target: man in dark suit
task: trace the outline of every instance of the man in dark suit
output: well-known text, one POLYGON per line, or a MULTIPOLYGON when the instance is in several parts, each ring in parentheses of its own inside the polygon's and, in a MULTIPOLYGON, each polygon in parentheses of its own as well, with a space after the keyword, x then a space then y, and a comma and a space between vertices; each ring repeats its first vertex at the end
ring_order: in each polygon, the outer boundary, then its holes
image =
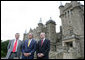
POLYGON ((37 48, 37 52, 36 50, 37 55, 37 59, 48 59, 49 57, 50 45, 50 40, 45 39, 45 33, 41 33, 40 35, 41 39, 42 40, 38 41, 37 48))
POLYGON ((33 59, 34 57, 34 53, 36 50, 36 42, 33 38, 33 34, 31 33, 29 33, 28 36, 29 39, 24 41, 22 47, 22 59, 33 59))

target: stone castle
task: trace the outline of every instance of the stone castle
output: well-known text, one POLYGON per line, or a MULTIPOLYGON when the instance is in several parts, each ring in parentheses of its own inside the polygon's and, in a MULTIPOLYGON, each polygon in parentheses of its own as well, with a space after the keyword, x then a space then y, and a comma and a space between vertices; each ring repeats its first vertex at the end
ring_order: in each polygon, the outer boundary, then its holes
POLYGON ((59 6, 60 11, 60 15, 59 17, 60 17, 62 22, 62 26, 60 26, 60 32, 58 33, 56 33, 56 22, 51 19, 51 16, 50 19, 45 23, 47 24, 43 25, 41 18, 39 24, 38 22, 38 27, 35 27, 37 28, 32 30, 31 28, 30 31, 28 33, 24 33, 24 36, 23 40, 26 40, 27 38, 27 34, 29 33, 33 33, 34 39, 36 39, 36 41, 39 41, 40 39, 40 34, 41 32, 45 32, 46 34, 46 38, 50 40, 50 46, 51 50, 50 48, 49 58, 52 59, 73 59, 84 58, 84 4, 83 6, 80 2, 74 1, 69 2, 71 3, 66 3, 64 7, 62 4, 59 6))

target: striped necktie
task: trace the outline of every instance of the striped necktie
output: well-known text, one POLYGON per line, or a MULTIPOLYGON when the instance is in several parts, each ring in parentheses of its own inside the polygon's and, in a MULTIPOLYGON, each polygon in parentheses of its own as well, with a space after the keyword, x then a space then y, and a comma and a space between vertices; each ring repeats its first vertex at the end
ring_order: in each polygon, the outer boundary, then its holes
POLYGON ((41 40, 41 48, 43 44, 43 40, 41 40))
POLYGON ((16 40, 13 48, 13 52, 17 51, 16 50, 17 44, 17 40, 16 40))
POLYGON ((28 48, 30 44, 30 39, 28 42, 28 48))

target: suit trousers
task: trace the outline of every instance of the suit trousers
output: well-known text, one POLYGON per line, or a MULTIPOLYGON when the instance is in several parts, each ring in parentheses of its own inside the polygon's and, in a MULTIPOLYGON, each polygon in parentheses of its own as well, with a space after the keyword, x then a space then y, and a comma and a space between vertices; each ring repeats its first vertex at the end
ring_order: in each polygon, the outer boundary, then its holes
MULTIPOLYGON (((11 53, 8 59, 15 59, 13 58, 17 57, 17 52, 11 52, 11 53)), ((20 57, 17 58, 20 59, 20 57)))

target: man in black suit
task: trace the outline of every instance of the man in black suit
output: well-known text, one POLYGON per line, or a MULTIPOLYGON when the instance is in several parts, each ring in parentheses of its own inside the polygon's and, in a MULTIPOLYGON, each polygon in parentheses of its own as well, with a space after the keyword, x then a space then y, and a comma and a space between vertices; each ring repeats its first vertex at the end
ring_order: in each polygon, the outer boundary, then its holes
POLYGON ((45 38, 45 33, 41 33, 40 36, 41 40, 38 41, 37 46, 37 52, 36 50, 37 55, 37 59, 48 59, 49 57, 50 45, 50 40, 46 39, 45 38))

